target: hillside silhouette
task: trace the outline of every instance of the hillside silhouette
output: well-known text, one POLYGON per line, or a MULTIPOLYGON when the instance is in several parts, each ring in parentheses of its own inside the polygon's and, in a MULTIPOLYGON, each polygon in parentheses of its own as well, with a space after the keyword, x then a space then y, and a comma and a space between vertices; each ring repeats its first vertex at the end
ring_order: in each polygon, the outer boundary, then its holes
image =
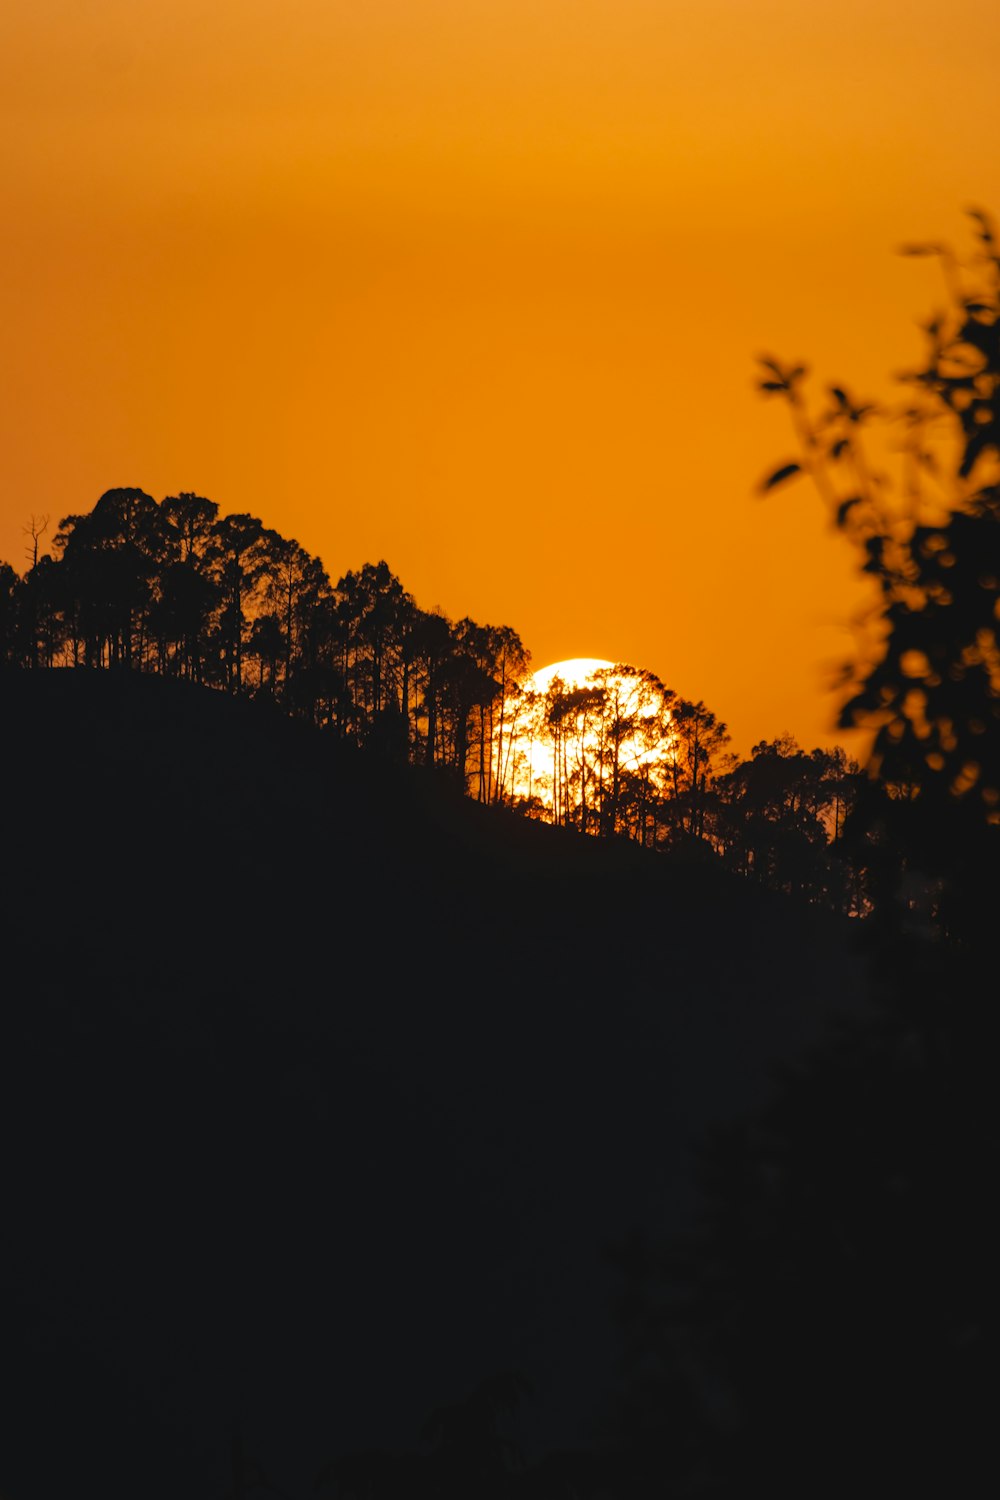
POLYGON ((169 677, 79 669, 8 673, 0 680, 7 768, 5 999, 2 1009, 6 1345, 0 1486, 20 1500, 80 1489, 115 1496, 221 1496, 231 1484, 234 1434, 286 1494, 305 1494, 330 1456, 417 1440, 421 1419, 500 1370, 518 1371, 532 1385, 521 1434, 529 1454, 589 1444, 609 1418, 619 1347, 607 1246, 637 1228, 665 1237, 689 1225, 696 1199, 690 1150, 702 1133, 765 1099, 773 1067, 822 1035, 828 1016, 865 1007, 866 978, 846 921, 706 865, 544 825, 463 797, 445 776, 358 749, 272 708, 169 677))
POLYGON ((65 516, 54 531, 51 554, 41 552, 50 518, 31 517, 25 574, 0 561, 0 668, 126 670, 196 684, 260 703, 379 758, 428 768, 484 805, 501 806, 595 836, 676 851, 684 845, 758 882, 859 916, 868 908, 864 857, 848 863, 840 832, 859 791, 860 769, 841 749, 804 751, 787 735, 753 746, 751 759, 742 763, 730 752, 728 727, 704 702, 688 700, 644 668, 608 663, 576 684, 543 672, 544 688, 528 672, 530 653, 515 629, 423 610, 383 559, 346 572, 334 583, 321 560, 248 513, 220 515, 217 503, 189 491, 157 501, 140 488, 118 486, 103 493, 89 512, 65 516))

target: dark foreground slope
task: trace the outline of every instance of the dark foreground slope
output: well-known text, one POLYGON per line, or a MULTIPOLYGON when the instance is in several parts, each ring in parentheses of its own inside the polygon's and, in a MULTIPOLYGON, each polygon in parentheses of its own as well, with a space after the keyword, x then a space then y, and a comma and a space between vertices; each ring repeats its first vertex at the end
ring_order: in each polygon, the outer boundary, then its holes
POLYGON ((422 1416, 496 1370, 521 1370, 535 1386, 521 1429, 530 1449, 584 1441, 597 1431, 615 1381, 614 1280, 601 1249, 634 1226, 677 1229, 692 1212, 687 1148, 701 1130, 762 1096, 771 1063, 814 1038, 829 1009, 861 1002, 861 969, 840 926, 707 870, 683 868, 481 810, 417 774, 346 755, 321 736, 232 700, 154 679, 53 671, 3 681, 4 993, 0 1023, 0 1124, 3 1134, 3 1438, 0 1491, 15 1500, 63 1494, 222 1496, 233 1428, 289 1494, 306 1494, 322 1459, 382 1443, 413 1442, 422 1416))

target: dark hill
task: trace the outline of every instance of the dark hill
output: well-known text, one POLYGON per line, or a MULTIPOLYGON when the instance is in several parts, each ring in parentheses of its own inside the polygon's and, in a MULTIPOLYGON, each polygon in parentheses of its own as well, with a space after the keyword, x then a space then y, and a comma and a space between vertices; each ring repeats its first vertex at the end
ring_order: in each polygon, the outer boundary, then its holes
POLYGON ((289 1493, 305 1495, 322 1460, 343 1451, 414 1438, 422 1416, 496 1370, 520 1369, 535 1385, 522 1430, 531 1449, 584 1441, 599 1422, 615 1379, 614 1282, 601 1248, 634 1225, 670 1231, 691 1215, 688 1147, 700 1131, 762 1097, 770 1065, 816 1037, 829 1010, 862 1003, 863 974, 842 925, 705 868, 681 866, 479 808, 424 774, 376 763, 257 707, 160 679, 68 671, 18 674, 0 682, 4 763, 5 976, 0 1053, 3 1143, 4 1440, 0 1492, 14 1500, 69 1494, 222 1497, 232 1427, 289 1493))

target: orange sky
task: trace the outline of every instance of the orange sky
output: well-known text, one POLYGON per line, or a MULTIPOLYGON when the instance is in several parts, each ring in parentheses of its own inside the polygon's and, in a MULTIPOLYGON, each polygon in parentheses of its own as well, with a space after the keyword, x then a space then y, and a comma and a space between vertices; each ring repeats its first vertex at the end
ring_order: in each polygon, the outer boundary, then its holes
POLYGON ((855 563, 804 486, 753 500, 758 475, 792 451, 782 412, 753 394, 753 354, 805 355, 825 375, 876 395, 921 349, 915 322, 940 297, 932 266, 892 256, 902 239, 964 237, 963 204, 1000 208, 1000 5, 992 0, 481 0, 6 0, 0 24, 0 141, 4 187, 0 266, 0 555, 23 567, 22 526, 32 514, 84 511, 111 485, 140 485, 156 496, 194 488, 229 510, 249 510, 321 556, 333 577, 383 555, 422 605, 516 627, 540 664, 569 655, 631 660, 728 719, 739 749, 788 729, 810 744, 833 738, 829 667, 851 651, 855 563))

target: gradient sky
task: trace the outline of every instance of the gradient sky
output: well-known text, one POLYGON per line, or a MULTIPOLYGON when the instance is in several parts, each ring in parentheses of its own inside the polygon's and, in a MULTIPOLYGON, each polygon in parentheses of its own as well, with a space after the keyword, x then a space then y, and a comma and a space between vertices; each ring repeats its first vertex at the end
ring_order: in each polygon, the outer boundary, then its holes
POLYGON ((754 500, 759 474, 793 452, 782 411, 753 394, 754 353, 807 358, 824 377, 874 395, 921 352, 916 322, 941 298, 932 265, 893 256, 900 241, 931 237, 966 243, 962 206, 977 202, 1000 213, 1000 5, 992 0, 458 0, 6 0, 0 20, 0 103, 4 193, 0 261, 0 554, 21 568, 28 517, 87 510, 109 486, 138 484, 157 497, 192 488, 231 510, 249 510, 322 557, 333 577, 383 555, 421 605, 517 628, 539 664, 587 654, 644 666, 728 720, 739 748, 790 729, 809 745, 834 738, 830 668, 854 649, 850 620, 861 600, 852 558, 805 485, 754 500))

